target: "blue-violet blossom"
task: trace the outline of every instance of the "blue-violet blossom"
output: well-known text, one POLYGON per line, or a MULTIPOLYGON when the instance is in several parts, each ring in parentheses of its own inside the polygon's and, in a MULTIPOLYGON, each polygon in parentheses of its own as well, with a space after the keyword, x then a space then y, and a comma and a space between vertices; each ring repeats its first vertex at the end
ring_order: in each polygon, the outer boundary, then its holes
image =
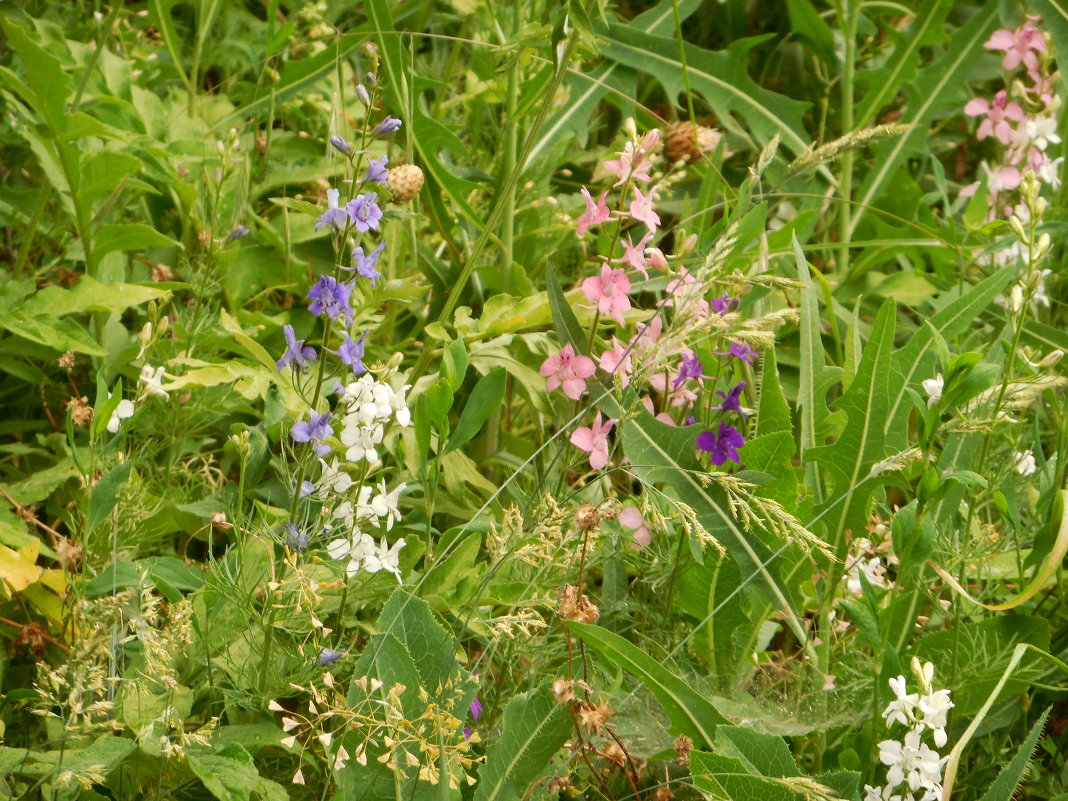
POLYGON ((285 529, 287 534, 286 543, 288 548, 298 554, 302 554, 307 548, 310 542, 310 536, 291 522, 286 522, 285 529))
POLYGON ((711 461, 713 465, 722 466, 728 459, 740 464, 739 455, 737 449, 744 445, 744 438, 738 430, 721 422, 718 432, 706 431, 697 436, 695 444, 698 449, 711 453, 711 461))
POLYGON ((354 226, 361 234, 371 229, 377 230, 383 214, 377 202, 377 195, 371 191, 358 196, 348 203, 346 208, 354 226))
POLYGON ((334 135, 330 137, 330 144, 337 150, 343 154, 347 155, 352 152, 351 146, 345 139, 338 135, 334 135))
POLYGON ((327 190, 328 210, 323 213, 319 217, 314 230, 317 232, 326 227, 331 226, 338 231, 343 231, 349 220, 349 215, 346 209, 339 207, 339 201, 340 193, 338 189, 331 188, 327 190))
POLYGON ((720 390, 716 390, 716 394, 721 396, 723 400, 723 404, 711 408, 715 411, 736 411, 744 417, 745 413, 742 409, 739 402, 740 396, 746 385, 746 381, 741 381, 726 393, 720 390))
POLYGON ((359 376, 368 371, 362 362, 365 351, 365 341, 369 332, 365 331, 361 338, 353 341, 347 331, 343 333, 344 340, 337 351, 340 361, 352 369, 354 376, 359 376))
POLYGON ((322 666, 326 667, 330 666, 344 655, 345 651, 338 651, 327 648, 322 648, 317 662, 322 666))
POLYGON ((333 434, 333 430, 329 423, 332 414, 327 412, 320 416, 313 410, 309 409, 309 422, 299 421, 294 424, 291 429, 291 438, 298 443, 305 443, 312 442, 316 443, 314 449, 318 456, 325 456, 331 451, 330 446, 322 442, 329 436, 333 434))
POLYGON ((684 354, 680 363, 678 376, 673 383, 672 389, 677 390, 687 379, 697 379, 702 378, 703 365, 696 355, 686 355, 684 354))
POLYGON ((355 247, 352 252, 353 262, 353 266, 349 267, 342 266, 341 269, 349 271, 355 271, 361 276, 370 280, 373 287, 382 274, 376 270, 377 262, 385 246, 384 240, 369 254, 365 255, 362 246, 355 247))
POLYGON ((384 120, 377 125, 374 130, 375 134, 379 136, 394 132, 400 128, 402 124, 402 120, 389 116, 387 116, 384 120))
POLYGON ((307 298, 313 302, 308 306, 309 313, 319 317, 324 311, 331 319, 335 320, 342 315, 347 324, 351 324, 353 312, 349 302, 351 296, 352 284, 339 282, 331 276, 324 274, 320 279, 309 291, 307 298))
POLYGON ((283 329, 287 345, 286 351, 276 363, 277 369, 280 373, 288 366, 292 367, 295 372, 307 368, 308 362, 316 360, 316 353, 313 347, 304 345, 305 340, 296 339, 293 325, 286 324, 283 329))
POLYGON ((367 171, 363 178, 363 182, 386 183, 388 176, 388 170, 386 166, 388 162, 388 156, 383 156, 379 159, 375 159, 369 160, 367 171))

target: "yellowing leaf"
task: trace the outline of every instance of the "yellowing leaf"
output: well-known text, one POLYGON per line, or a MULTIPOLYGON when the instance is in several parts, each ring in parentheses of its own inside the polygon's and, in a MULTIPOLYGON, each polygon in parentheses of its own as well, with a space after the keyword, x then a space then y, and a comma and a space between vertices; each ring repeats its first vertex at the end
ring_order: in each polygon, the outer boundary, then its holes
POLYGON ((16 551, 5 546, 0 546, 0 579, 9 593, 22 591, 39 579, 44 570, 36 565, 36 561, 39 550, 39 543, 35 541, 16 551))

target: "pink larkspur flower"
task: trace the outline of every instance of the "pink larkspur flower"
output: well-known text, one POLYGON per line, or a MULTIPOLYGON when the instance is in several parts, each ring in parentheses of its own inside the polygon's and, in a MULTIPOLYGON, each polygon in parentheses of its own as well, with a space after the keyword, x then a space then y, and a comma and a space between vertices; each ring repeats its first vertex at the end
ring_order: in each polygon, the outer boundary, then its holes
POLYGON ((582 291, 585 296, 601 314, 611 315, 620 326, 626 324, 622 314, 632 307, 627 293, 630 288, 630 281, 624 269, 614 269, 606 265, 602 265, 600 276, 592 276, 584 280, 581 287, 582 291))
POLYGON ((576 355, 572 346, 569 342, 558 353, 547 358, 540 367, 540 374, 546 378, 546 388, 549 393, 562 386, 565 396, 577 401, 586 390, 586 379, 593 375, 596 369, 592 360, 584 355, 576 355))
POLYGON ((614 186, 620 186, 629 179, 641 182, 650 181, 649 170, 652 166, 645 156, 659 143, 659 131, 655 129, 645 135, 640 143, 627 142, 617 159, 603 162, 602 166, 606 171, 615 173, 617 180, 614 186))
POLYGON ((635 245, 630 234, 624 244, 624 252, 622 256, 613 260, 613 263, 622 264, 627 264, 640 272, 646 280, 649 276, 646 267, 644 254, 646 245, 653 235, 652 232, 647 232, 645 236, 635 245))
POLYGON ((570 440, 572 444, 589 454, 589 463, 592 469, 601 470, 607 465, 609 448, 607 436, 617 420, 609 418, 602 426, 600 411, 596 413, 592 426, 577 428, 571 436, 570 440))
POLYGON ((1003 67, 1008 70, 1016 69, 1021 63, 1031 72, 1037 71, 1038 63, 1037 52, 1045 52, 1046 44, 1042 34, 1034 24, 1038 17, 1030 17, 1018 30, 998 29, 984 45, 986 49, 1005 52, 1002 62, 1003 67))
POLYGON ((582 186, 581 192, 586 202, 586 212, 576 220, 576 230, 579 237, 584 236, 587 230, 591 227, 602 223, 609 219, 610 213, 605 201, 608 193, 604 191, 595 203, 587 188, 582 186))
POLYGON ((670 415, 665 412, 656 413, 654 404, 652 398, 647 395, 642 397, 641 402, 646 410, 659 421, 669 425, 674 426, 675 422, 670 415))
POLYGON ((660 219, 653 207, 653 200, 656 188, 651 188, 647 194, 643 195, 637 187, 633 187, 635 198, 631 203, 629 211, 632 218, 643 223, 654 233, 660 224, 660 219))
POLYGON ((647 524, 641 513, 637 508, 631 507, 625 507, 620 513, 618 519, 622 525, 632 530, 633 544, 638 548, 643 548, 649 545, 651 541, 651 534, 647 524))
POLYGON ((988 191, 994 195, 1007 191, 1016 190, 1023 178, 1018 168, 1011 166, 1002 166, 991 169, 986 162, 982 162, 981 167, 986 174, 988 191))
POLYGON ((1009 122, 1021 122, 1027 117, 1021 106, 1014 101, 1007 101, 1007 91, 1001 90, 995 94, 992 105, 986 98, 973 98, 964 107, 965 114, 969 116, 981 116, 985 117, 977 128, 976 137, 980 141, 992 135, 1005 146, 1013 143, 1014 131, 1009 122))
POLYGON ((620 372, 624 386, 629 385, 629 375, 633 369, 630 351, 614 335, 612 339, 613 349, 605 352, 600 356, 598 364, 601 369, 610 374, 620 372))

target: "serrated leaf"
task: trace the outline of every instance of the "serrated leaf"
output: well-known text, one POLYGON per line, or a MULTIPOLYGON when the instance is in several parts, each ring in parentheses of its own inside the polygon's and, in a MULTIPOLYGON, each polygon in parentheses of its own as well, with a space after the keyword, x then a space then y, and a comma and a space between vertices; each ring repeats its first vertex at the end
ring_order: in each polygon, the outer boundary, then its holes
POLYGON ((396 589, 384 606, 378 622, 379 630, 393 634, 413 655, 418 655, 416 666, 420 674, 423 686, 432 692, 438 687, 444 686, 450 679, 455 680, 460 673, 456 657, 456 642, 454 637, 438 622, 426 601, 416 597, 402 589, 396 589))
POLYGON ((717 727, 728 722, 702 694, 693 689, 685 679, 674 674, 657 660, 624 638, 598 626, 568 621, 567 625, 597 654, 640 679, 647 689, 657 698, 672 724, 675 733, 688 735, 696 742, 712 746, 717 727))
POLYGON ((537 689, 513 698, 504 710, 501 738, 487 749, 486 761, 479 771, 479 782, 474 794, 474 801, 518 801, 526 797, 528 789, 538 780, 552 771, 550 761, 571 734, 571 719, 566 707, 557 701, 547 678, 537 689))
POLYGON ((1029 764, 1043 730, 1051 708, 1047 708, 1032 727, 1027 736, 1009 763, 1005 765, 980 801, 1011 801, 1015 796, 1016 790, 1025 775, 1029 764))

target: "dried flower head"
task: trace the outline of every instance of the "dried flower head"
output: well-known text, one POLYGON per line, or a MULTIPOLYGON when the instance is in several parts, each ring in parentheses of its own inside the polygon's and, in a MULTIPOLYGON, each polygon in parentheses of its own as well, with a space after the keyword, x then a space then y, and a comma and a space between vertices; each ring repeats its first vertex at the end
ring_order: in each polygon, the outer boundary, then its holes
POLYGON ((568 584, 560 592, 559 614, 564 619, 587 623, 595 623, 599 616, 599 610, 589 599, 585 594, 580 594, 576 586, 568 584))
POLYGON ((93 415, 93 409, 90 405, 86 396, 74 397, 67 401, 65 408, 70 411, 72 423, 78 427, 85 427, 91 422, 93 415))
POLYGON ((598 509, 594 506, 590 504, 583 504, 576 509, 574 516, 574 525, 581 531, 593 531, 600 525, 601 519, 601 515, 598 509))
MULTIPOLYGON (((704 154, 714 151, 718 146, 722 136, 721 132, 708 126, 696 125, 688 121, 679 121, 668 126, 665 138, 666 155, 669 161, 673 163, 679 161, 696 161, 704 154)), ((726 150, 724 155, 730 155, 726 150)))
POLYGON ((404 164, 388 169, 387 185, 392 193, 394 203, 406 203, 417 197, 424 184, 424 174, 418 166, 411 164, 404 164))

